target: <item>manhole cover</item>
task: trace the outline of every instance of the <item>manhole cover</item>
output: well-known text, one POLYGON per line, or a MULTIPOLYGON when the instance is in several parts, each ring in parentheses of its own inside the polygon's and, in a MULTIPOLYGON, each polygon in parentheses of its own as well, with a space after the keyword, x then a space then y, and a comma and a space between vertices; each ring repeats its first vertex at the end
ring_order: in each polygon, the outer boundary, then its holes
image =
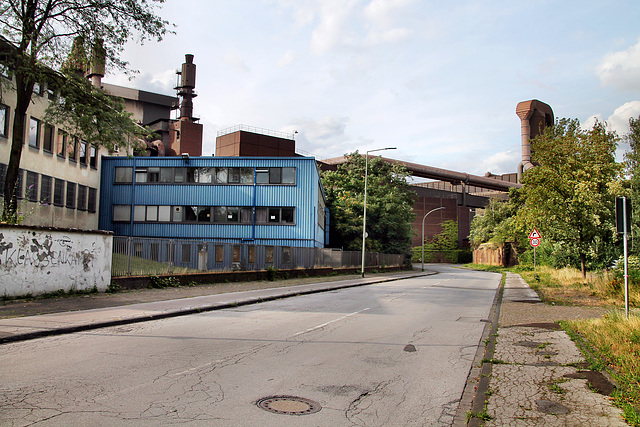
POLYGON ((291 415, 305 415, 315 413, 321 411, 321 406, 316 402, 301 397, 284 395, 282 396, 274 396, 262 398, 256 402, 257 406, 265 410, 273 413, 291 415))

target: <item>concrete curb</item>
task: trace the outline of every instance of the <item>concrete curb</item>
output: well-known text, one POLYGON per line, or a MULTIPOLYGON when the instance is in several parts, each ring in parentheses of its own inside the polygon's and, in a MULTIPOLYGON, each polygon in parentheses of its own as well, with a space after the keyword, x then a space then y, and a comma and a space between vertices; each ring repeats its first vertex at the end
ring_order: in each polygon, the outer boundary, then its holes
POLYGON ((469 410, 473 414, 481 413, 484 409, 485 399, 485 394, 488 389, 491 376, 492 363, 483 361, 483 360, 492 358, 495 350, 496 340, 496 332, 499 326, 499 321, 500 311, 506 278, 503 274, 500 280, 500 284, 493 301, 488 320, 484 328, 463 392, 452 426, 457 427, 473 426, 474 427, 482 425, 482 420, 473 416, 467 420, 467 414, 469 410), (485 345, 481 345, 484 341, 485 345))
MULTIPOLYGON (((65 326, 13 334, 0 338, 0 345, 45 337, 62 335, 104 328, 164 319, 201 313, 283 299, 297 296, 306 295, 336 290, 363 286, 437 274, 437 272, 427 271, 399 276, 374 278, 370 279, 363 278, 340 282, 326 282, 324 287, 322 284, 302 285, 272 289, 279 290, 272 295, 256 297, 240 298, 228 302, 192 307, 171 309, 160 313, 135 315, 124 319, 118 318, 107 320, 102 320, 70 326, 65 326)), ((186 298, 185 301, 194 298, 186 298)))

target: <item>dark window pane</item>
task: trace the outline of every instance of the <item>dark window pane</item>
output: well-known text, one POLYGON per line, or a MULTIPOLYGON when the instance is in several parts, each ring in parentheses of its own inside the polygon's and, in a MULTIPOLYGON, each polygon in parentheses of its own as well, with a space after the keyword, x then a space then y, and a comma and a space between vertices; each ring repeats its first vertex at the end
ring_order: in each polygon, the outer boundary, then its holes
POLYGON ((269 183, 272 184, 280 184, 282 181, 282 169, 280 168, 269 168, 269 183))
POLYGON ((92 168, 97 168, 97 149, 96 147, 92 145, 90 148, 90 161, 89 161, 91 169, 92 168))
POLYGON ((253 220, 252 215, 252 208, 247 207, 243 207, 240 211, 240 222, 243 223, 252 223, 253 220))
POLYGON ((147 171, 147 181, 151 183, 159 182, 160 178, 160 168, 158 167, 149 167, 147 171))
POLYGON ((63 206, 64 197, 65 181, 60 179, 56 178, 54 184, 54 201, 53 201, 55 206, 63 206))
POLYGON ((51 176, 42 175, 41 179, 40 202, 44 204, 51 204, 52 200, 52 186, 53 180, 51 176))
POLYGON ((197 168, 187 168, 186 173, 186 182, 189 183, 196 183, 197 181, 197 175, 198 173, 197 168))
POLYGON ((259 207, 257 208, 256 209, 256 223, 260 224, 264 224, 267 223, 268 211, 268 209, 264 207, 259 207))
POLYGON ((58 156, 64 158, 66 154, 67 144, 67 134, 62 131, 58 131, 56 152, 58 156))
POLYGON ((86 211, 87 193, 87 187, 83 185, 78 185, 77 210, 86 211))
POLYGON ((66 207, 71 209, 75 209, 76 205, 76 189, 77 183, 67 182, 66 204, 66 207))
POLYGON ((227 210, 227 222, 232 222, 237 223, 239 220, 239 208, 235 207, 228 207, 227 210))
POLYGON ((218 223, 222 223, 226 222, 226 210, 227 208, 223 206, 217 206, 213 208, 214 210, 214 222, 218 223))
POLYGON ((44 127, 43 146, 43 150, 47 151, 48 152, 52 152, 53 148, 54 127, 48 124, 45 124, 44 127))
POLYGON ((211 222, 211 211, 210 207, 199 207, 198 210, 198 222, 202 222, 207 223, 211 222))
POLYGON ((163 167, 164 168, 160 168, 160 182, 163 183, 173 183, 173 174, 174 170, 173 168, 163 167))
POLYGON ((185 222, 196 222, 197 220, 197 207, 193 206, 185 206, 184 209, 184 215, 183 217, 185 222))
POLYGON ((185 168, 176 168, 174 171, 174 182, 177 183, 183 183, 185 182, 186 170, 185 168))
POLYGON ((281 222, 286 223, 294 223, 294 208, 290 207, 286 207, 288 208, 282 208, 281 211, 281 222))
POLYGON ((294 167, 284 167, 286 168, 282 168, 282 183, 285 184, 295 184, 296 182, 296 168, 294 167))
POLYGON ((279 223, 280 221, 280 208, 269 208, 268 218, 268 222, 271 223, 279 223))
POLYGON ((68 157, 70 161, 74 162, 78 159, 76 159, 78 147, 78 142, 79 142, 77 137, 69 137, 68 140, 68 144, 67 149, 68 157))
POLYGON ((228 171, 228 182, 231 183, 240 183, 240 168, 229 168, 228 171))
POLYGON ((38 182, 39 174, 31 171, 27 171, 26 180, 26 185, 27 187, 25 193, 26 198, 30 201, 35 202, 38 200, 38 182))
POLYGON ((88 161, 88 143, 85 141, 81 141, 79 147, 79 160, 80 164, 86 165, 88 161))
POLYGON ((97 189, 93 188, 89 188, 88 191, 88 204, 87 208, 89 212, 94 213, 96 212, 97 204, 97 189))
POLYGON ((122 183, 131 184, 133 175, 133 169, 130 167, 116 167, 115 170, 115 183, 122 183))

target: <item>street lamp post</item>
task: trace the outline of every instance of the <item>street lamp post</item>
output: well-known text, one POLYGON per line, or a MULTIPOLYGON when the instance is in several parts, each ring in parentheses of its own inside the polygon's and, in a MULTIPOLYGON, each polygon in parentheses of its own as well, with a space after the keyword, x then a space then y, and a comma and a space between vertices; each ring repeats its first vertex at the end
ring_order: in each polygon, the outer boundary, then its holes
POLYGON ((444 209, 444 206, 443 206, 433 209, 425 214, 422 221, 422 256, 421 260, 422 264, 422 271, 424 271, 424 238, 425 240, 424 233, 424 226, 426 217, 433 212, 442 209, 444 209))
POLYGON ((365 176, 364 199, 363 227, 362 244, 362 258, 361 275, 364 279, 365 275, 365 253, 366 231, 366 223, 367 201, 367 190, 368 168, 368 156, 370 152, 375 152, 379 151, 392 150, 396 149, 396 147, 386 147, 388 148, 375 149, 366 151, 365 160, 365 176))

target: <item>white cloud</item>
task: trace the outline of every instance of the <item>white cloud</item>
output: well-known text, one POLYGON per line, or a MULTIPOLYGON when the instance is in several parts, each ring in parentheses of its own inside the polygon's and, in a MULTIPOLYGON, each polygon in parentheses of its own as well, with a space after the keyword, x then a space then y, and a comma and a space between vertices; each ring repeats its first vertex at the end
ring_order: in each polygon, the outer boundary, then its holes
POLYGON ((322 54, 327 52, 339 45, 349 44, 350 37, 347 24, 356 2, 355 0, 326 0, 322 2, 318 11, 319 17, 319 23, 312 33, 310 44, 311 51, 315 53, 322 54))
POLYGON ((281 129, 284 132, 292 132, 297 131, 296 138, 296 148, 316 155, 322 158, 335 157, 345 153, 354 151, 359 147, 363 146, 362 141, 354 141, 354 139, 346 134, 347 123, 351 120, 347 117, 333 116, 326 116, 318 119, 310 118, 300 118, 292 120, 291 124, 281 129))
POLYGON ((594 114, 581 123, 582 128, 587 129, 592 128, 596 121, 605 122, 609 130, 614 131, 621 137, 629 132, 629 118, 636 118, 640 116, 640 101, 630 101, 615 109, 612 115, 605 119, 604 119, 602 114, 594 114))
POLYGON ((114 75, 108 75, 104 80, 109 83, 126 87, 135 87, 136 89, 170 95, 174 95, 175 94, 173 89, 176 81, 175 69, 170 69, 155 73, 148 73, 136 74, 131 78, 121 73, 114 75))
POLYGON ((515 171, 516 167, 521 159, 521 152, 516 150, 509 150, 507 151, 499 152, 487 158, 480 163, 480 168, 492 173, 497 174, 507 173, 515 171))
POLYGON ((249 68, 245 62, 240 56, 237 52, 228 52, 222 56, 222 62, 230 67, 242 72, 248 72, 249 68))
POLYGON ((292 50, 288 50, 283 56, 281 56, 277 63, 277 66, 281 68, 291 64, 297 57, 296 53, 292 50))
POLYGON ((410 30, 403 28, 395 28, 390 30, 382 32, 377 32, 373 31, 368 34, 365 43, 369 45, 375 45, 383 43, 395 42, 407 39, 410 34, 410 30))
POLYGON ((603 85, 608 86, 613 86, 620 90, 625 90, 640 91, 640 42, 623 51, 615 52, 607 54, 602 60, 597 69, 597 73, 603 85))
POLYGON ((395 12, 408 5, 414 2, 414 0, 372 0, 364 7, 364 14, 366 18, 380 26, 387 26, 391 25, 395 12))
POLYGON ((640 101, 630 101, 615 109, 612 115, 605 119, 604 120, 602 114, 597 114, 593 115, 581 123, 581 127, 584 129, 588 129, 592 128, 596 121, 605 122, 608 130, 616 132, 619 137, 621 137, 618 148, 616 151, 616 158, 618 161, 622 161, 625 152, 629 150, 629 144, 624 140, 625 135, 629 133, 629 118, 638 118, 640 115, 640 101))

